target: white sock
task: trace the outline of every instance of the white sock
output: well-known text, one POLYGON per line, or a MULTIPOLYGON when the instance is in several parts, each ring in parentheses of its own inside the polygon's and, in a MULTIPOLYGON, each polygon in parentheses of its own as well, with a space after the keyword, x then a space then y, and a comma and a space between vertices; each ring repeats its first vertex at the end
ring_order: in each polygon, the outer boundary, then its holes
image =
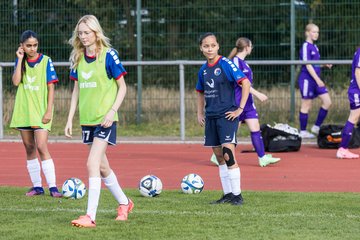
POLYGON ((224 194, 225 195, 232 192, 231 184, 228 171, 228 168, 226 164, 222 165, 219 165, 219 174, 221 181, 222 187, 224 194))
POLYGON ((49 188, 54 187, 56 187, 56 180, 55 169, 54 164, 52 159, 48 159, 41 162, 42 164, 42 170, 45 176, 47 183, 49 187, 49 188))
POLYGON ((32 182, 34 188, 35 187, 42 187, 42 180, 40 170, 41 172, 40 165, 40 164, 37 158, 31 160, 27 160, 27 166, 28 172, 32 182))
POLYGON ((127 197, 123 191, 119 184, 116 176, 112 170, 108 177, 103 178, 101 179, 105 182, 104 183, 106 186, 110 191, 115 198, 118 203, 121 204, 127 205, 129 202, 127 197))
POLYGON ((88 199, 87 211, 87 215, 94 221, 95 221, 97 209, 99 201, 101 188, 101 178, 99 177, 90 177, 89 180, 88 199))
POLYGON ((229 169, 228 172, 231 184, 232 193, 235 195, 239 195, 241 193, 240 178, 241 174, 240 173, 240 169, 239 167, 237 168, 229 169))

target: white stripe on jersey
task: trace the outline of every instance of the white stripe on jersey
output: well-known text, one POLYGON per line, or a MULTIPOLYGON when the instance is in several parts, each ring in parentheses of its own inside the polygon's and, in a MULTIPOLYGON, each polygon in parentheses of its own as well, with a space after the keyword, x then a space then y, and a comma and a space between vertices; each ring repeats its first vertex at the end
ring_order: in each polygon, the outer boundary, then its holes
POLYGON ((357 67, 360 67, 360 55, 359 53, 358 60, 357 67))
POLYGON ((308 96, 308 93, 309 83, 307 79, 304 79, 303 94, 304 97, 308 96))
POLYGON ((233 61, 235 65, 239 68, 240 64, 239 58, 237 57, 235 57, 234 59, 233 57, 233 61))
POLYGON ((355 106, 359 106, 360 104, 359 94, 354 94, 354 100, 355 106))
POLYGON ((308 44, 306 41, 303 45, 302 54, 304 55, 302 57, 304 58, 301 60, 307 61, 308 60, 307 51, 308 44))

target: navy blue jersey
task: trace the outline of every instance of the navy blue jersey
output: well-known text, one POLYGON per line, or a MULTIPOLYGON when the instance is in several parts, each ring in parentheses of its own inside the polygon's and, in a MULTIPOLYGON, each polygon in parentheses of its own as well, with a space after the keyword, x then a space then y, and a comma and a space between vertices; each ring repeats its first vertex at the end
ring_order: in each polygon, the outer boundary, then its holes
POLYGON ((212 65, 205 63, 200 69, 198 76, 198 81, 196 87, 196 91, 204 93, 205 101, 205 113, 206 117, 211 118, 217 118, 225 116, 225 112, 236 110, 238 107, 236 103, 235 94, 235 88, 242 80, 247 79, 246 77, 238 68, 233 62, 228 59, 224 57, 219 57, 218 61, 212 65))

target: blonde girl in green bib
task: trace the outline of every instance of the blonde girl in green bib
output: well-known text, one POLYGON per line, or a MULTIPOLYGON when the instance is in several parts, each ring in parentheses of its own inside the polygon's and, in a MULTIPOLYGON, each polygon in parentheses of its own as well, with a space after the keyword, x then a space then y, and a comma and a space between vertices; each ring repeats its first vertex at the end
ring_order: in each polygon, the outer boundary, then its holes
POLYGON ((124 78, 126 72, 120 61, 117 51, 112 49, 108 39, 104 34, 102 29, 96 17, 92 15, 84 15, 78 22, 71 38, 69 42, 73 48, 70 57, 71 66, 70 79, 74 80, 74 85, 68 119, 65 129, 65 134, 68 138, 72 136, 72 123, 77 104, 79 108, 80 123, 82 130, 82 138, 84 143, 89 145, 89 154, 87 160, 87 167, 89 179, 88 186, 88 202, 86 215, 81 216, 71 222, 73 226, 91 228, 96 227, 95 219, 100 196, 101 184, 101 180, 113 195, 118 204, 116 220, 122 221, 127 220, 129 211, 130 213, 134 206, 132 201, 126 196, 119 184, 116 176, 111 168, 106 154, 107 146, 116 144, 116 124, 118 120, 118 110, 122 103, 126 93, 126 86, 124 78))
POLYGON ((56 179, 54 163, 47 147, 48 137, 48 133, 51 129, 53 114, 54 90, 54 86, 58 79, 51 59, 47 56, 38 52, 39 42, 37 34, 30 30, 23 32, 20 38, 20 45, 16 52, 17 58, 15 64, 15 69, 12 78, 12 82, 17 88, 14 109, 10 126, 19 130, 25 147, 27 160, 27 167, 33 186, 26 194, 26 196, 35 196, 44 194, 44 190, 42 186, 41 169, 42 169, 49 187, 51 197, 62 197, 56 186, 56 179), (41 166, 38 160, 37 151, 41 161, 41 166))

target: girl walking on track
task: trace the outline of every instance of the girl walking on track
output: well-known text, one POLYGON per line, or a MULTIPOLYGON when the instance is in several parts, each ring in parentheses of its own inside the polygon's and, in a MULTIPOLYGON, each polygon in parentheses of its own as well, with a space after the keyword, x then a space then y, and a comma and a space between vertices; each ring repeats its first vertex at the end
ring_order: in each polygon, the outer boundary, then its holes
POLYGON ((342 131, 342 136, 341 141, 340 148, 338 149, 336 154, 337 158, 344 158, 348 159, 355 158, 359 158, 359 155, 351 152, 348 149, 354 127, 355 124, 359 122, 360 112, 360 98, 359 100, 360 92, 360 48, 358 48, 355 53, 353 58, 352 65, 352 72, 350 84, 348 90, 348 96, 350 107, 350 113, 347 121, 342 131))
POLYGON ((244 74, 228 59, 218 54, 219 46, 216 36, 212 33, 207 33, 200 37, 200 50, 205 56, 207 61, 200 69, 198 73, 198 81, 196 87, 198 93, 197 104, 197 116, 200 126, 205 126, 205 141, 204 146, 211 147, 219 163, 219 173, 224 194, 219 200, 212 202, 214 204, 230 203, 234 205, 243 205, 243 199, 241 194, 240 175, 240 169, 235 157, 235 147, 237 143, 236 135, 239 122, 239 116, 243 111, 249 95, 250 87, 250 82, 244 74), (241 100, 237 104, 235 96, 235 89, 241 87, 241 100), (205 117, 204 114, 204 107, 205 109, 205 117))
MULTIPOLYGON (((320 127, 326 117, 331 104, 330 96, 324 82, 320 77, 321 67, 328 67, 329 69, 333 66, 330 64, 324 66, 315 64, 308 64, 302 66, 298 81, 300 91, 302 96, 300 114, 299 112, 300 130, 300 134, 302 138, 315 138, 315 135, 318 135, 320 127), (306 130, 308 121, 308 114, 311 108, 313 99, 318 97, 322 100, 322 104, 315 123, 311 129, 312 134, 306 130)), ((314 43, 319 38, 319 27, 312 23, 307 25, 305 30, 306 40, 303 44, 300 50, 300 59, 305 61, 316 60, 320 60, 320 55, 318 47, 314 43)))
POLYGON ((54 91, 55 85, 58 81, 58 79, 51 59, 47 56, 38 52, 39 43, 39 39, 36 33, 30 30, 23 32, 20 38, 20 45, 16 52, 15 70, 12 77, 13 84, 17 86, 17 90, 14 109, 10 126, 19 130, 26 151, 27 163, 27 167, 33 186, 25 195, 31 197, 31 196, 44 195, 44 190, 42 186, 41 168, 49 186, 50 196, 55 197, 62 197, 56 186, 56 179, 54 162, 49 152, 47 144, 48 140, 48 133, 51 129, 53 114, 54 91), (41 160, 41 167, 38 160, 37 151, 41 160))
MULTIPOLYGON (((264 145, 260 130, 260 126, 258 118, 258 114, 256 109, 252 95, 256 96, 260 101, 265 101, 269 98, 266 95, 258 91, 251 87, 250 90, 250 94, 243 111, 239 117, 239 128, 242 122, 244 122, 248 125, 251 133, 251 140, 256 152, 257 152, 259 164, 262 167, 272 164, 277 163, 281 158, 275 158, 270 154, 265 154, 264 145)), ((253 82, 253 74, 252 70, 245 60, 246 57, 251 54, 253 47, 252 42, 248 38, 242 37, 237 39, 236 43, 236 47, 230 52, 228 58, 232 60, 235 64, 246 76, 252 84, 253 82)))
POLYGON ((133 209, 134 205, 132 201, 126 196, 119 184, 117 177, 111 168, 106 154, 107 146, 116 144, 116 124, 118 120, 118 110, 122 103, 126 93, 126 84, 124 78, 126 72, 120 61, 117 51, 112 49, 108 39, 104 34, 102 29, 96 17, 92 15, 86 15, 81 17, 76 26, 72 36, 69 42, 73 48, 70 57, 71 67, 70 78, 75 81, 67 123, 65 129, 65 134, 68 138, 72 136, 72 121, 78 104, 83 143, 89 145, 89 154, 87 160, 87 167, 89 179, 88 186, 88 201, 86 214, 71 222, 73 226, 90 228, 96 226, 95 219, 100 196, 101 184, 101 179, 111 192, 118 203, 117 216, 115 220, 124 221, 128 219, 128 214, 133 209))

